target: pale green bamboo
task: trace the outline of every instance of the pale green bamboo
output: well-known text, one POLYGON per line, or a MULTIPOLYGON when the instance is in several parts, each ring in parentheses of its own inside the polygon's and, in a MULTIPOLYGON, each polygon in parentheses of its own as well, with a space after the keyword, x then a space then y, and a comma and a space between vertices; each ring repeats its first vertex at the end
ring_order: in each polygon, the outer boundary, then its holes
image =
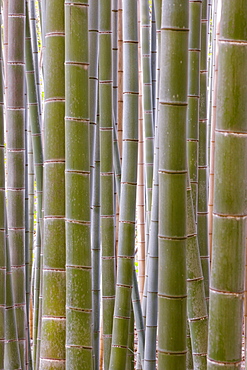
POLYGON ((44 121, 45 125, 44 148, 44 224, 43 251, 44 255, 43 260, 43 292, 41 340, 40 357, 40 369, 45 369, 55 367, 58 369, 65 369, 65 327, 66 323, 65 312, 66 291, 65 254, 65 172, 65 129, 64 125, 65 91, 64 66, 65 57, 64 10, 64 0, 51 0, 46 3, 46 49, 44 74, 45 94, 44 121))
POLYGON ((158 155, 159 151, 158 146, 158 129, 156 126, 155 141, 154 164, 153 182, 152 203, 151 216, 150 233, 148 253, 147 286, 147 294, 146 317, 146 329, 145 333, 146 337, 145 343, 145 347, 144 370, 156 370, 156 349, 157 327, 158 305, 157 297, 158 287, 158 217, 159 197, 158 170, 158 155))
POLYGON ((30 124, 29 123, 28 138, 28 189, 29 207, 28 205, 29 213, 29 266, 29 273, 28 271, 29 278, 29 282, 31 288, 32 267, 33 265, 33 259, 34 237, 34 173, 33 154, 32 141, 30 124))
POLYGON ((156 21, 155 10, 154 1, 152 1, 152 17, 151 38, 151 62, 152 82, 152 96, 153 116, 153 123, 155 127, 156 107, 156 87, 157 83, 156 81, 157 51, 156 32, 157 32, 156 21))
POLYGON ((245 71, 247 67, 247 3, 243 1, 235 1, 225 0, 222 4, 220 37, 219 42, 219 60, 216 127, 215 138, 215 173, 214 196, 213 233, 213 248, 210 292, 208 356, 208 369, 241 369, 242 335, 244 285, 245 246, 247 206, 246 207, 247 157, 247 113, 245 108, 247 96, 247 77, 245 71))
MULTIPOLYGON (((142 63, 143 102, 143 118, 144 140, 144 157, 145 179, 146 187, 145 185, 146 199, 146 215, 147 231, 149 234, 149 228, 151 213, 152 190, 153 172, 153 164, 154 142, 153 108, 152 83, 151 54, 151 31, 150 12, 148 0, 141 0, 141 41, 142 63)), ((148 236, 146 240, 148 244, 148 236)))
POLYGON ((131 303, 130 319, 129 324, 128 345, 127 357, 126 366, 125 370, 134 370, 134 316, 133 307, 131 303))
POLYGON ((92 187, 93 191, 92 200, 92 214, 91 229, 92 251, 92 258, 93 274, 92 287, 93 297, 92 295, 93 303, 93 348, 94 368, 95 370, 99 369, 100 355, 100 322, 101 294, 100 279, 101 275, 100 258, 100 190, 100 162, 99 139, 99 125, 97 125, 96 130, 95 147, 94 164, 94 168, 92 181, 93 183, 92 187))
POLYGON ((194 370, 193 361, 192 350, 191 341, 191 337, 190 332, 189 323, 187 323, 187 337, 186 339, 187 343, 187 347, 186 364, 186 370, 194 370))
MULTIPOLYGON (((36 21, 37 23, 36 17, 35 4, 35 0, 28 0, 29 18, 30 29, 32 48, 33 57, 33 61, 35 76, 36 91, 38 106, 38 110, 40 117, 41 115, 41 100, 40 81, 40 76, 39 59, 38 61, 39 56, 38 49, 37 30, 36 21)), ((41 116, 40 118, 40 123, 41 121, 41 116)))
POLYGON ((207 173, 208 169, 207 158, 207 125, 208 121, 207 114, 207 81, 208 77, 207 66, 207 60, 208 46, 207 42, 208 34, 208 0, 203 0, 202 3, 201 32, 201 45, 200 68, 200 93, 199 116, 199 146, 198 169, 198 196, 197 219, 197 228, 198 242, 200 251, 202 268, 204 279, 205 294, 206 300, 208 300, 209 294, 209 263, 208 240, 208 177, 207 173))
POLYGON ((37 228, 40 227, 39 219, 41 218, 43 187, 43 152, 41 138, 41 120, 39 104, 38 100, 39 92, 35 74, 32 49, 32 44, 30 33, 30 28, 29 15, 27 12, 26 33, 25 53, 26 69, 26 77, 28 101, 29 115, 31 130, 33 152, 34 170, 36 182, 37 204, 37 219, 35 251, 34 255, 35 259, 35 280, 34 301, 34 316, 33 339, 33 363, 36 364, 37 329, 38 325, 39 310, 38 308, 39 304, 40 270, 40 247, 41 249, 40 230, 37 228))
POLYGON ((13 283, 12 279, 13 277, 10 262, 9 237, 8 239, 7 230, 8 230, 7 221, 5 220, 7 238, 6 239, 6 300, 5 323, 5 335, 4 358, 4 369, 9 370, 23 369, 21 362, 21 360, 18 337, 17 326, 16 311, 14 307, 13 288, 13 283))
POLYGON ((202 0, 194 0, 189 3, 190 12, 189 21, 190 32, 189 33, 189 67, 188 74, 189 72, 188 91, 188 107, 187 132, 188 167, 190 175, 190 179, 192 191, 193 204, 195 216, 195 222, 197 222, 198 184, 198 158, 199 136, 199 109, 200 87, 200 82, 199 78, 200 72, 200 60, 201 38, 201 16, 202 0))
POLYGON ((208 321, 207 308, 205 299, 204 282, 201 265, 200 256, 196 232, 195 216, 193 206, 192 192, 190 180, 188 175, 187 198, 187 244, 186 255, 187 277, 187 292, 188 296, 187 311, 190 329, 192 352, 193 358, 194 370, 207 370, 207 350, 208 328, 208 321))
POLYGON ((13 296, 16 317, 21 362, 23 369, 25 365, 26 335, 25 331, 26 323, 26 307, 25 284, 25 99, 24 94, 25 62, 24 58, 25 26, 25 0, 18 1, 10 0, 8 10, 8 58, 7 67, 8 71, 7 114, 7 200, 8 233, 9 237, 10 261, 12 267, 13 283, 13 296))
POLYGON ((89 81, 88 24, 88 1, 75 1, 66 0, 65 5, 65 111, 65 156, 66 160, 65 171, 66 206, 66 369, 75 369, 88 370, 93 369, 92 328, 92 274, 90 228, 90 167, 89 94, 89 81))
POLYGON ((99 186, 100 181, 99 144, 99 125, 97 122, 98 98, 98 64, 99 14, 99 7, 98 0, 89 0, 89 59, 90 63, 89 68, 90 107, 90 146, 91 186, 91 200, 92 207, 91 218, 91 231, 92 253, 92 267, 93 271, 92 284, 93 329, 93 361, 95 370, 99 369, 100 353, 100 275, 100 204, 100 190, 99 186))
POLYGON ((161 50, 161 66, 159 106, 159 241, 159 257, 158 312, 158 369, 186 369, 186 329, 187 315, 186 302, 187 298, 186 287, 186 190, 187 169, 186 138, 187 96, 188 79, 187 74, 188 65, 189 1, 181 0, 162 0, 161 50))
POLYGON ((100 188, 101 210, 101 234, 102 256, 102 292, 103 326, 104 360, 104 368, 107 370, 109 366, 112 336, 112 328, 115 295, 115 229, 114 225, 115 221, 114 214, 114 201, 113 197, 114 193, 113 151, 113 94, 112 90, 113 86, 112 35, 112 22, 111 17, 112 15, 111 0, 100 0, 100 18, 99 27, 100 31, 99 40, 99 104, 100 126, 100 188))
POLYGON ((112 99, 113 103, 113 107, 114 123, 117 129, 118 109, 118 0, 112 0, 112 29, 113 33, 112 38, 112 67, 113 89, 113 93, 112 91, 113 96, 112 99))
POLYGON ((138 136, 138 54, 137 31, 137 4, 131 0, 123 0, 123 68, 124 72, 123 97, 123 102, 124 106, 123 113, 123 151, 121 187, 119 238, 117 276, 116 299, 114 311, 113 328, 112 346, 110 362, 110 369, 116 370, 125 368, 126 362, 128 339, 128 331, 130 315, 130 305, 132 285, 132 278, 135 242, 135 214, 136 194, 137 172, 138 136))
MULTIPOLYGON (((5 334, 5 329, 6 301, 6 239, 5 226, 6 210, 5 199, 6 195, 5 182, 5 177, 4 150, 5 152, 4 143, 4 94, 3 73, 3 69, 2 48, 0 48, 0 284, 1 288, 0 293, 0 369, 3 370, 4 368, 4 356, 5 334)), ((0 3, 0 21, 2 25, 2 16, 1 12, 2 0, 0 3)), ((2 38, 0 33, 0 46, 2 43, 2 38)))

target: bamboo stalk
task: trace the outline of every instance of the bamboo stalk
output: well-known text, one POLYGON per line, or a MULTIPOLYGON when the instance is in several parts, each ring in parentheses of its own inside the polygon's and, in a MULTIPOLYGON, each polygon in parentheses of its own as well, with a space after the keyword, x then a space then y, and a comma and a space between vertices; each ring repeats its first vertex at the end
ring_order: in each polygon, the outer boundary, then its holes
POLYGON ((114 183, 113 160, 113 127, 114 123, 113 116, 113 93, 112 89, 113 85, 112 44, 112 4, 111 0, 104 1, 100 0, 100 18, 99 27, 100 31, 99 38, 99 101, 100 135, 100 179, 101 219, 102 268, 102 299, 103 321, 104 360, 104 368, 109 369, 112 334, 112 324, 115 296, 115 240, 114 197, 114 183))
POLYGON ((131 0, 123 0, 123 48, 124 62, 123 66, 125 75, 124 78, 123 94, 124 103, 123 120, 124 124, 123 141, 123 151, 120 211, 119 242, 118 256, 116 298, 114 312, 112 346, 109 369, 124 369, 126 364, 128 332, 130 313, 130 305, 132 285, 132 276, 134 260, 135 236, 135 213, 136 195, 137 171, 138 137, 138 56, 137 29, 137 4, 131 0))
POLYGON ((8 73, 7 116, 7 165, 8 169, 7 182, 7 196, 8 200, 7 205, 8 228, 10 255, 10 262, 12 267, 14 302, 16 314, 20 355, 22 367, 25 367, 26 337, 25 329, 26 325, 26 307, 25 284, 25 101, 24 92, 25 62, 24 57, 25 25, 25 0, 17 2, 12 0, 9 2, 8 15, 8 46, 8 60, 7 65, 8 73))
POLYGON ((65 256, 65 146, 64 108, 65 102, 64 55, 65 51, 64 16, 64 0, 51 0, 46 3, 46 49, 44 74, 45 88, 45 97, 44 118, 45 126, 44 149, 44 187, 46 191, 44 197, 44 213, 43 262, 41 253, 41 266, 43 265, 43 276, 42 281, 43 287, 40 291, 40 302, 42 301, 42 323, 37 335, 41 338, 40 358, 40 368, 45 369, 54 366, 60 369, 65 369, 65 327, 66 323, 65 312, 66 289, 65 256), (38 334, 42 331, 42 338, 38 334))
POLYGON ((247 67, 247 4, 243 1, 222 1, 221 25, 219 43, 219 61, 217 107, 215 142, 215 166, 213 232, 213 248, 210 292, 208 370, 226 367, 230 369, 240 369, 241 365, 244 282, 245 232, 247 211, 245 199, 247 172, 246 154, 247 150, 247 121, 246 110, 244 109, 247 96, 247 83, 246 76, 243 72, 247 67), (239 26, 235 27, 229 27, 230 24, 239 26))
POLYGON ((189 1, 179 1, 162 0, 161 50, 161 66, 159 108, 159 243, 159 262, 158 313, 158 369, 186 369, 186 324, 187 320, 186 309, 186 236, 186 188, 187 170, 186 137, 187 93, 188 44, 189 24, 189 1))

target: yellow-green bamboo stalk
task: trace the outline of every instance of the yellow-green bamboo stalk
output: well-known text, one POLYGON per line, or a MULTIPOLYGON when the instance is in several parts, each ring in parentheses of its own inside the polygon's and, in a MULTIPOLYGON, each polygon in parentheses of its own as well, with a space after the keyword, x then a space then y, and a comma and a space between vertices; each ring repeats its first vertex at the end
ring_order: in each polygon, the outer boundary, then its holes
POLYGON ((120 163, 122 160, 122 143, 123 125, 123 121, 122 123, 123 117, 123 34, 122 15, 123 11, 122 6, 122 0, 118 0, 118 117, 117 121, 118 133, 117 138, 118 136, 118 141, 120 157, 120 163))
POLYGON ((42 332, 40 354, 40 369, 50 369, 55 366, 58 369, 65 369, 65 328, 66 324, 65 311, 66 288, 65 257, 65 163, 65 129, 64 125, 65 91, 64 66, 65 56, 64 11, 64 0, 49 0, 46 5, 46 49, 44 74, 45 92, 44 122, 45 126, 44 149, 44 205, 43 274, 42 332))
POLYGON ((134 261, 135 233, 135 214, 136 194, 137 172, 138 136, 138 55, 137 32, 137 4, 131 0, 123 0, 123 54, 124 58, 123 63, 124 76, 123 95, 124 102, 123 119, 124 124, 123 129, 123 152, 120 213, 119 242, 118 255, 116 299, 114 311, 113 329, 112 346, 110 362, 110 369, 125 369, 126 364, 128 333, 130 313, 130 307, 132 284, 132 277, 134 261))
POLYGON ((201 34, 201 45, 200 68, 200 94, 199 117, 199 146, 198 169, 198 196, 197 219, 197 232, 204 280, 205 294, 206 300, 208 300, 209 294, 209 263, 208 240, 208 167, 207 160, 208 156, 207 151, 207 125, 208 121, 207 112, 208 97, 207 88, 208 73, 207 69, 208 37, 208 0, 202 0, 201 34))
POLYGON ((10 260, 12 268, 13 280, 13 294, 18 331, 18 336, 21 362, 23 368, 25 364, 26 337, 25 335, 26 313, 25 278, 25 133, 25 101, 24 94, 25 62, 24 58, 25 12, 25 0, 18 1, 10 0, 8 8, 8 59, 7 66, 8 72, 7 115, 7 170, 8 174, 7 179, 7 208, 10 260))
POLYGON ((174 1, 168 0, 162 0, 161 48, 161 74, 159 104, 159 239, 159 260, 158 313, 158 369, 186 369, 186 333, 187 311, 186 303, 187 299, 186 284, 186 190, 187 169, 186 138, 187 94, 187 86, 188 82, 187 71, 188 65, 189 1, 181 0, 174 1))
POLYGON ((65 130, 66 164, 65 168, 66 202, 66 369, 93 369, 92 344, 92 278, 90 226, 90 159, 89 104, 89 73, 88 68, 89 64, 88 41, 88 1, 84 0, 75 2, 67 0, 65 4, 65 80, 66 84, 65 91, 65 111, 66 117, 65 130))
POLYGON ((247 211, 246 202, 247 162, 247 114, 245 109, 247 96, 247 75, 243 72, 247 67, 247 3, 243 1, 237 1, 225 0, 222 4, 221 22, 219 44, 219 61, 216 128, 215 137, 215 171, 214 194, 213 235, 213 246, 209 312, 208 369, 241 369, 243 312, 244 280, 245 232, 247 211))
POLYGON ((104 368, 108 370, 109 366, 112 336, 112 325, 115 295, 115 240, 114 233, 115 229, 114 224, 114 199, 113 201, 114 189, 113 156, 113 109, 112 88, 113 84, 112 47, 112 22, 111 18, 112 14, 112 4, 111 0, 104 1, 100 0, 99 43, 99 101, 100 135, 100 179, 101 219, 101 234, 102 256, 102 302, 104 354, 104 368))

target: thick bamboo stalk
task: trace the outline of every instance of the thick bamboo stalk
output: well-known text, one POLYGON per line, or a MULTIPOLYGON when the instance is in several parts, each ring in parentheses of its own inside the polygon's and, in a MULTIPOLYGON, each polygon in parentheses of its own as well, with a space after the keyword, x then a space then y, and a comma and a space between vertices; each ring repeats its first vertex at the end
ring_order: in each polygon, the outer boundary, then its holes
POLYGON ((158 369, 186 369, 186 333, 187 311, 186 302, 187 298, 186 285, 186 190, 187 169, 186 138, 187 94, 188 79, 187 75, 188 61, 189 1, 178 1, 162 0, 161 50, 161 71, 159 117, 159 252, 159 262, 158 313, 158 369))
POLYGON ((134 260, 135 236, 135 212, 136 196, 137 170, 138 138, 138 54, 137 31, 137 4, 131 0, 123 0, 123 33, 124 77, 123 94, 124 103, 123 120, 124 124, 123 129, 123 151, 120 214, 119 241, 117 275, 116 300, 114 311, 113 329, 112 346, 110 362, 110 369, 119 370, 125 369, 126 363, 128 332, 130 313, 130 305, 132 285, 132 276, 134 260))
POLYGON ((120 157, 120 161, 122 161, 122 146, 123 124, 123 22, 122 15, 123 11, 122 6, 122 0, 118 0, 118 120, 117 118, 118 126, 118 141, 120 157))
POLYGON ((100 16, 99 27, 100 31, 99 38, 99 95, 100 141, 100 188, 101 210, 101 233, 102 255, 102 292, 103 326, 104 356, 104 368, 108 370, 109 366, 112 336, 112 328, 115 294, 115 244, 114 193, 113 151, 113 93, 112 89, 113 85, 112 46, 112 4, 111 0, 104 1, 100 0, 100 16))
POLYGON ((247 3, 243 1, 235 1, 225 0, 222 4, 221 22, 219 44, 219 60, 217 110, 215 140, 215 168, 213 230, 213 248, 210 292, 208 369, 241 369, 241 364, 244 282, 245 234, 247 210, 245 198, 247 177, 247 114, 245 109, 247 96, 247 75, 243 72, 247 67, 247 3))
POLYGON ((25 1, 23 0, 18 2, 10 0, 8 10, 8 42, 9 46, 8 51, 8 60, 7 65, 8 73, 7 116, 7 169, 8 173, 7 180, 7 196, 8 200, 7 205, 8 228, 10 255, 10 261, 12 268, 14 301, 18 331, 18 336, 21 362, 23 368, 25 364, 26 338, 25 330, 26 320, 25 272, 25 99, 24 94, 25 62, 24 58, 25 26, 25 1))
POLYGON ((92 278, 90 225, 90 160, 89 103, 89 73, 88 68, 89 64, 88 41, 88 1, 80 1, 76 3, 72 1, 66 1, 65 6, 65 80, 66 84, 65 91, 65 112, 66 116, 65 131, 66 162, 65 171, 66 199, 66 369, 93 369, 92 332, 92 278))
POLYGON ((45 126, 44 149, 44 232, 43 245, 44 249, 43 264, 43 278, 42 333, 40 355, 40 369, 47 369, 53 366, 57 369, 65 369, 65 327, 66 323, 65 312, 66 287, 65 258, 65 172, 65 138, 64 115, 65 102, 64 55, 65 51, 64 16, 64 0, 52 0, 47 2, 46 7, 46 49, 44 82, 45 80, 45 106, 44 118, 45 126))

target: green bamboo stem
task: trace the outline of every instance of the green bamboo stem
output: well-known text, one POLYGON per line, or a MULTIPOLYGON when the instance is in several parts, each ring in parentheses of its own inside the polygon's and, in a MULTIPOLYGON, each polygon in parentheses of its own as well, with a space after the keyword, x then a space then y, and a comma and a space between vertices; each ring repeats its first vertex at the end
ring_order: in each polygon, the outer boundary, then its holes
POLYGON ((34 238, 34 174, 33 153, 32 142, 31 129, 29 124, 28 137, 28 195, 29 203, 28 207, 29 213, 29 236, 28 234, 29 242, 29 270, 28 274, 29 278, 29 284, 31 288, 31 282, 32 270, 33 260, 34 238))
POLYGON ((143 94, 143 113, 144 145, 144 158, 146 199, 146 217, 147 229, 149 232, 149 226, 151 214, 152 189, 153 173, 153 164, 154 142, 153 108, 152 104, 153 100, 152 91, 152 80, 151 57, 151 28, 149 3, 148 0, 141 0, 140 6, 141 8, 141 40, 142 62, 142 72, 143 94))
MULTIPOLYGON (((5 225, 6 213, 5 196, 6 198, 5 180, 4 147, 4 94, 3 73, 3 69, 2 48, 0 48, 0 284, 1 288, 0 299, 0 369, 4 370, 4 357, 5 335, 6 295, 6 240, 5 225)), ((2 24, 1 4, 0 5, 0 19, 2 24)), ((0 33, 0 45, 2 42, 2 38, 0 33)))
POLYGON ((93 347, 94 369, 96 370, 99 368, 100 356, 100 322, 101 294, 100 279, 101 275, 100 258, 100 162, 99 139, 99 129, 98 124, 96 128, 95 149, 95 153, 94 157, 95 159, 93 175, 92 181, 93 183, 92 187, 93 191, 92 202, 92 221, 91 225, 92 255, 93 276, 92 283, 92 288, 93 296, 92 294, 93 304, 93 347))
POLYGON ((187 345, 186 365, 186 370, 194 370, 194 368, 192 352, 191 338, 190 331, 189 323, 187 323, 187 335, 186 339, 187 345))
POLYGON ((156 348, 157 328, 158 306, 157 296, 158 288, 158 213, 159 202, 158 195, 159 197, 158 171, 158 155, 159 151, 158 144, 158 130, 156 126, 155 141, 154 164, 153 182, 152 203, 151 216, 150 233, 148 253, 147 284, 147 294, 146 317, 146 329, 145 333, 146 337, 145 344, 144 370, 156 370, 156 348))
POLYGON ((138 282, 141 300, 142 300, 144 290, 145 274, 145 253, 146 255, 145 246, 145 196, 144 173, 144 157, 143 153, 144 149, 143 134, 143 126, 142 103, 142 97, 143 96, 139 95, 140 99, 139 106, 139 132, 138 139, 139 137, 138 148, 138 163, 137 186, 137 238, 138 260, 138 282))
POLYGON ((90 173, 92 181, 91 182, 91 197, 92 201, 91 224, 92 261, 93 276, 92 277, 92 297, 93 319, 93 365, 95 370, 99 368, 100 358, 100 312, 101 306, 100 302, 101 298, 100 277, 100 197, 100 170, 99 135, 99 125, 97 122, 98 98, 98 62, 99 52, 98 48, 99 38, 99 6, 98 1, 93 0, 89 2, 89 59, 90 63, 89 68, 90 109, 90 163, 91 169, 90 173))
POLYGON ((65 327, 66 323, 65 312, 66 291, 65 254, 65 143, 64 111, 65 105, 65 90, 64 67, 65 56, 64 11, 64 0, 52 0, 47 2, 46 7, 46 49, 44 74, 45 88, 45 97, 44 118, 45 126, 44 149, 44 189, 46 190, 44 198, 44 210, 43 265, 43 288, 42 315, 42 332, 40 354, 40 368, 45 369, 55 367, 58 369, 65 369, 65 327))
POLYGON ((93 369, 92 332, 92 278, 90 225, 90 165, 89 98, 89 73, 88 68, 89 64, 88 41, 88 1, 79 1, 75 3, 68 0, 65 3, 65 80, 66 84, 65 97, 65 112, 66 116, 65 127, 65 145, 66 149, 65 156, 66 160, 65 171, 66 199, 66 369, 93 369))
POLYGON ((122 15, 123 11, 122 6, 122 0, 118 0, 118 111, 117 126, 117 130, 118 134, 117 134, 119 150, 120 159, 120 163, 122 160, 122 145, 123 123, 123 30, 122 15))
POLYGON ((117 122, 118 116, 118 0, 112 0, 112 32, 113 30, 112 39, 112 67, 113 89, 112 94, 114 122, 114 123, 117 129, 118 120, 117 122))
POLYGON ((153 116, 153 122, 155 126, 156 108, 156 84, 157 86, 156 80, 156 76, 157 56, 157 51, 156 32, 157 32, 156 21, 155 10, 154 1, 152 1, 152 15, 151 34, 151 63, 152 83, 152 96, 153 116))
POLYGON ((108 370, 109 366, 112 336, 112 324, 115 296, 115 252, 114 201, 113 197, 114 193, 113 151, 113 94, 112 89, 113 83, 112 66, 112 39, 111 0, 104 1, 100 0, 100 17, 99 54, 99 103, 100 125, 100 188, 101 210, 101 232, 102 254, 102 292, 103 326, 104 358, 104 368, 108 370))
POLYGON ((207 173, 208 169, 207 158, 208 158, 207 151, 207 125, 208 121, 207 114, 207 96, 208 98, 207 89, 207 78, 208 80, 207 61, 208 45, 207 41, 208 31, 208 0, 203 0, 202 3, 201 32, 201 46, 200 69, 200 94, 199 117, 199 146, 198 169, 198 196, 197 219, 197 233, 204 279, 205 293, 206 300, 208 300, 209 294, 209 262, 208 239, 208 177, 207 173))
POLYGON ((188 298, 187 311, 190 329, 192 352, 193 358, 194 370, 207 370, 207 350, 208 328, 208 321, 207 308, 205 299, 204 282, 201 265, 199 249, 197 240, 195 218, 193 206, 191 183, 188 176, 187 199, 187 246, 186 255, 187 277, 187 290, 188 298))
POLYGON ((24 50, 25 18, 25 0, 17 2, 13 0, 9 1, 8 16, 8 59, 7 66, 8 72, 7 115, 7 196, 8 200, 7 204, 9 244, 10 252, 10 261, 12 268, 14 301, 18 332, 18 337, 22 367, 25 366, 26 336, 25 334, 26 318, 25 276, 25 133, 25 116, 24 75, 25 69, 24 50))
POLYGON ((33 67, 35 75, 36 93, 37 96, 38 110, 40 117, 40 123, 41 121, 41 96, 40 77, 39 58, 38 48, 38 44, 36 27, 36 17, 35 4, 35 0, 28 0, 29 18, 29 26, 31 38, 33 58, 33 67))
POLYGON ((200 70, 200 60, 201 38, 201 10, 202 0, 190 0, 190 10, 189 23, 190 27, 189 38, 189 67, 188 98, 188 115, 187 122, 188 120, 187 137, 188 163, 192 193, 195 216, 195 221, 197 221, 198 175, 198 158, 199 136, 199 109, 200 87, 200 82, 199 78, 200 70))
POLYGON ((208 356, 208 369, 241 369, 242 332, 244 283, 245 230, 247 212, 245 198, 247 175, 246 171, 247 133, 245 104, 247 96, 247 84, 245 71, 247 66, 247 4, 243 1, 227 1, 222 2, 221 25, 219 44, 219 61, 218 84, 217 112, 215 142, 215 173, 214 196, 213 233, 213 248, 210 293, 208 356), (235 25, 233 28, 228 25, 235 25))
POLYGON ((178 1, 163 0, 162 5, 161 50, 161 62, 159 120, 159 250, 159 263, 158 310, 159 314, 158 321, 158 369, 186 369, 186 324, 187 320, 186 309, 187 294, 186 289, 186 190, 187 169, 186 138, 187 94, 188 79, 187 75, 188 61, 189 1, 178 1))
POLYGON ((135 214, 136 194, 137 172, 138 136, 138 55, 137 30, 137 4, 131 0, 123 0, 123 69, 125 74, 124 78, 123 93, 124 104, 123 117, 124 126, 123 137, 123 151, 121 187, 119 239, 116 294, 116 299, 114 311, 113 327, 112 346, 110 362, 110 369, 119 370, 125 368, 126 364, 128 332, 130 313, 130 305, 132 285, 132 278, 134 254, 135 242, 135 214))
POLYGON ((210 155, 209 182, 209 199, 208 204, 209 220, 208 224, 209 238, 209 245, 210 263, 212 258, 212 245, 213 211, 214 184, 214 170, 215 138, 216 115, 217 101, 218 67, 218 47, 219 31, 221 8, 221 1, 217 0, 217 4, 215 4, 216 9, 215 14, 214 47, 213 46, 214 54, 214 61, 213 70, 214 68, 213 79, 212 104, 211 115, 212 113, 211 122, 211 127, 210 148, 211 146, 210 155))
POLYGON ((23 369, 21 362, 21 360, 19 344, 17 328, 18 324, 17 325, 16 311, 14 307, 14 298, 13 277, 11 268, 10 264, 10 260, 9 239, 7 233, 8 228, 7 226, 7 222, 5 222, 6 226, 6 280, 6 300, 5 323, 5 335, 4 358, 4 369, 13 370, 19 369, 23 369))
POLYGON ((129 325, 128 344, 128 348, 127 357, 126 366, 125 370, 134 370, 134 313, 132 303, 131 305, 130 318, 129 325))

